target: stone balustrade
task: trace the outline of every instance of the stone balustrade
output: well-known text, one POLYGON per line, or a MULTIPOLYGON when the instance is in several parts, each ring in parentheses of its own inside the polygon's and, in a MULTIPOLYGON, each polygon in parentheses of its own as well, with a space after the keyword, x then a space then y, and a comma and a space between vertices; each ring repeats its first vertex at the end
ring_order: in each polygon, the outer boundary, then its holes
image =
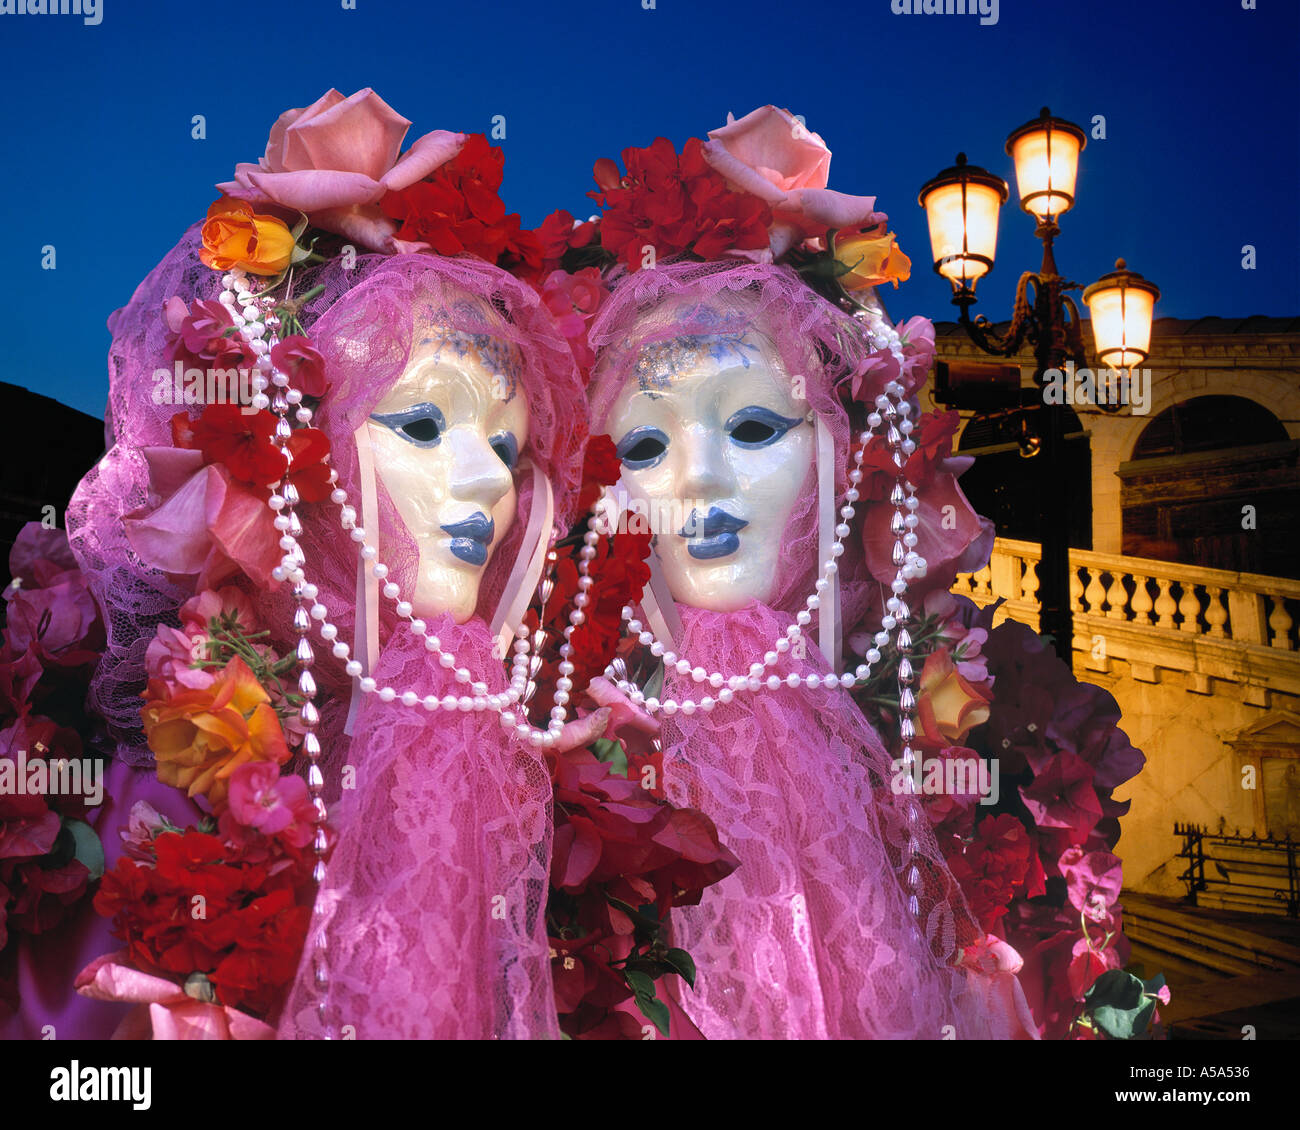
MULTIPOLYGON (((1184 672, 1189 692, 1213 694, 1212 679, 1240 684, 1249 704, 1267 707, 1269 691, 1300 696, 1300 582, 1144 558, 1075 550, 1071 551, 1071 598, 1076 668, 1109 673, 1113 660, 1126 660, 1134 680, 1159 682, 1161 669, 1184 672)), ((983 606, 1004 597, 994 622, 1009 617, 1037 629, 1038 544, 998 538, 989 565, 976 573, 960 575, 952 590, 983 606)))

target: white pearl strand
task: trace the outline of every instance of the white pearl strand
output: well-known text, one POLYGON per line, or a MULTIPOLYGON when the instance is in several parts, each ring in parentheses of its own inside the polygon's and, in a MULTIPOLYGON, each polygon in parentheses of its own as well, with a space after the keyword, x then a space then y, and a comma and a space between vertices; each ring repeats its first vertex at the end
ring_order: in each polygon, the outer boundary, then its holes
MULTIPOLYGON (((526 686, 529 648, 526 629, 517 629, 510 689, 502 694, 489 694, 486 682, 474 680, 471 670, 458 666, 454 655, 442 648, 439 638, 428 634, 426 622, 415 616, 410 602, 401 600, 399 586, 388 578, 390 568, 377 560, 377 548, 366 542, 364 529, 355 526, 355 509, 347 505, 347 492, 337 484, 337 471, 330 470, 331 500, 340 507, 340 523, 358 545, 358 553, 377 579, 384 582, 382 591, 430 651, 439 654, 442 667, 453 669, 456 681, 470 685, 471 695, 421 696, 411 690, 400 692, 390 686, 379 687, 373 677, 362 675, 362 665, 350 657, 352 646, 339 638, 339 628, 328 620, 328 609, 319 600, 319 588, 308 580, 302 566, 306 562, 298 541, 303 528, 292 508, 298 499, 291 483, 271 493, 267 505, 276 512, 275 527, 281 534, 280 547, 287 554, 271 572, 276 581, 289 580, 311 605, 307 615, 318 624, 319 636, 332 646, 334 657, 346 660, 345 670, 363 693, 375 693, 384 702, 400 700, 403 706, 466 712, 488 710, 499 713, 503 727, 534 746, 553 746, 563 728, 573 671, 570 639, 573 629, 586 618, 580 609, 588 603, 587 590, 593 584, 586 567, 594 552, 588 544, 579 563, 580 586, 560 650, 561 665, 550 722, 544 731, 531 725, 522 709, 517 716, 510 708, 522 698, 526 686)), ((252 406, 264 410, 273 405, 265 390, 273 383, 288 405, 297 405, 296 419, 309 425, 313 412, 302 404, 302 392, 288 387, 288 377, 276 370, 270 360, 271 342, 264 340, 267 330, 257 296, 250 290, 244 273, 236 270, 224 276, 220 300, 257 357, 252 406)))
MULTIPOLYGON (((410 602, 401 600, 399 586, 389 578, 389 568, 377 560, 377 549, 365 541, 365 531, 355 525, 355 509, 347 505, 347 492, 337 484, 337 473, 331 471, 331 500, 340 507, 340 523, 358 545, 358 551, 377 579, 384 582, 382 594, 395 604, 398 615, 408 621, 413 632, 424 638, 427 649, 439 654, 442 666, 455 669, 456 681, 470 684, 472 695, 420 696, 412 690, 401 692, 390 686, 379 687, 373 677, 362 675, 362 665, 350 656, 352 648, 338 637, 339 629, 328 620, 328 609, 318 602, 319 589, 305 580, 298 557, 302 554, 296 536, 302 529, 292 530, 289 520, 278 514, 286 504, 284 496, 273 494, 268 503, 277 513, 276 525, 282 534, 281 546, 288 554, 272 573, 278 580, 289 579, 302 584, 304 595, 313 602, 309 615, 318 622, 321 638, 332 645, 334 657, 346 660, 345 672, 356 681, 362 693, 376 693, 384 703, 399 700, 406 707, 422 706, 427 710, 498 711, 502 726, 535 746, 553 746, 563 726, 572 685, 571 634, 584 620, 592 579, 588 574, 589 562, 595 557, 595 543, 604 534, 599 528, 601 520, 598 510, 590 516, 578 562, 579 588, 560 649, 560 673, 549 722, 545 730, 532 726, 522 706, 516 711, 527 685, 530 646, 526 629, 517 629, 509 690, 500 694, 487 694, 487 685, 466 668, 457 666, 455 656, 444 650, 438 637, 428 635, 426 622, 414 616, 410 602)), ((638 686, 618 677, 612 663, 605 672, 635 702, 652 712, 693 714, 697 708, 708 712, 719 702, 730 702, 736 691, 806 687, 810 689, 848 687, 868 677, 893 629, 899 624, 897 612, 907 613, 901 598, 911 577, 924 575, 925 561, 916 554, 915 514, 902 515, 900 505, 913 512, 920 506, 911 483, 896 487, 891 498, 897 510, 891 527, 897 536, 894 558, 901 566, 875 646, 867 652, 867 662, 851 674, 763 676, 803 633, 838 567, 836 560, 843 552, 843 543, 855 512, 865 448, 872 435, 888 417, 891 445, 900 449, 904 459, 915 450, 915 443, 908 437, 913 428, 902 384, 892 380, 876 402, 877 411, 868 416, 868 429, 859 435, 860 446, 855 452, 856 467, 849 475, 851 484, 840 512, 843 521, 836 526, 831 559, 824 563, 814 591, 805 601, 806 607, 760 663, 751 664, 748 675, 728 675, 708 671, 670 653, 633 616, 632 608, 622 609, 630 631, 679 672, 720 690, 716 698, 708 695, 699 700, 648 699, 638 686), (903 417, 896 427, 893 420, 898 416, 903 417)), ((263 332, 255 299, 237 273, 233 292, 223 292, 222 300, 231 310, 237 326, 247 330, 253 326, 251 346, 258 355, 258 368, 272 373, 271 381, 282 389, 289 382, 269 363, 269 346, 261 340, 263 332), (242 315, 233 309, 236 298, 244 307, 242 315)), ((286 388, 286 400, 299 406, 296 416, 301 423, 310 423, 311 410, 301 405, 301 392, 286 388)), ((255 407, 270 405, 265 395, 266 377, 254 375, 255 407)), ((901 344, 896 333, 885 340, 901 364, 901 344)))

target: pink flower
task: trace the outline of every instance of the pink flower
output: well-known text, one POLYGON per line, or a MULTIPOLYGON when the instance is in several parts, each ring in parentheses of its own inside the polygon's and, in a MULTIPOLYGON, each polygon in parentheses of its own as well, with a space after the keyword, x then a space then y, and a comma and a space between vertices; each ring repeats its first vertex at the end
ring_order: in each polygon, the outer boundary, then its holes
POLYGON ((215 674, 207 669, 192 666, 193 661, 205 654, 206 635, 201 632, 192 635, 183 630, 160 624, 157 628, 155 638, 149 642, 146 651, 146 669, 149 677, 163 680, 169 687, 180 686, 196 690, 206 689, 215 679, 215 674))
POLYGON ((326 384, 323 358, 307 338, 297 335, 293 335, 282 340, 271 348, 271 358, 275 366, 288 377, 292 387, 307 396, 322 397, 326 390, 326 384))
POLYGON ((587 341, 587 325, 608 296, 608 290, 603 286, 598 268, 589 267, 572 274, 562 270, 553 271, 546 279, 541 290, 541 298, 561 333, 568 341, 576 362, 583 373, 588 372, 596 359, 587 341))
POLYGON ((46 668, 77 668, 96 661, 104 643, 104 631, 97 607, 82 574, 75 569, 46 577, 49 583, 44 587, 10 589, 7 594, 7 638, 9 646, 15 653, 31 650, 46 668))
POLYGON ((775 217, 771 233, 771 256, 776 258, 802 239, 823 237, 828 229, 857 228, 885 221, 888 216, 874 211, 875 197, 850 196, 827 189, 831 153, 820 136, 807 130, 787 111, 768 104, 735 121, 729 114, 728 125, 711 131, 701 150, 706 161, 726 179, 730 188, 752 194, 771 206, 775 217))
POLYGON ((142 972, 127 964, 127 950, 98 957, 78 974, 74 984, 78 994, 94 1000, 136 1004, 113 1034, 112 1039, 193 1040, 267 1040, 275 1038, 275 1028, 237 1009, 193 998, 176 982, 164 977, 142 972))
POLYGON ((232 586, 226 586, 215 591, 208 589, 191 598, 182 605, 179 614, 184 632, 191 637, 200 632, 206 636, 211 619, 233 616, 242 630, 247 634, 257 631, 257 623, 251 600, 239 589, 232 586))
POLYGON ((1112 920, 1112 908, 1116 905, 1122 886, 1122 861, 1109 852, 1086 852, 1080 847, 1072 846, 1060 855, 1058 866, 1067 883, 1067 894, 1071 904, 1092 922, 1105 925, 1112 920))
POLYGON ((79 568, 71 549, 66 534, 63 530, 45 528, 38 522, 28 522, 20 530, 9 552, 10 577, 22 580, 21 587, 29 589, 42 587, 53 582, 59 574, 79 568))
POLYGON ((412 122, 398 114, 368 87, 347 98, 332 88, 309 107, 283 112, 271 130, 265 155, 257 164, 239 163, 233 181, 216 186, 224 193, 262 208, 271 205, 308 214, 313 224, 377 251, 389 251, 396 226, 376 205, 387 191, 404 189, 423 179, 461 151, 465 135, 438 130, 421 136, 400 158, 401 145, 412 122))
POLYGON ((600 707, 609 709, 608 723, 601 737, 621 741, 629 757, 646 756, 653 752, 653 741, 659 736, 660 728, 659 722, 647 712, 632 702, 614 683, 602 676, 591 678, 585 694, 600 707))
POLYGON ((238 824, 258 831, 267 837, 283 833, 286 841, 297 847, 305 847, 313 836, 315 815, 305 781, 294 775, 281 777, 279 767, 271 761, 245 762, 230 778, 228 815, 238 824))
POLYGON ((282 553, 270 513, 262 498, 231 480, 229 472, 223 465, 205 465, 201 451, 155 447, 139 449, 150 469, 150 505, 123 518, 128 541, 144 562, 175 578, 183 578, 200 588, 218 584, 242 571, 261 587, 272 586, 271 570, 279 563, 282 553))
POLYGON ((164 818, 148 801, 138 800, 132 806, 129 813, 127 827, 119 831, 119 836, 123 843, 122 854, 139 862, 152 864, 155 858, 151 845, 156 834, 167 825, 164 818))

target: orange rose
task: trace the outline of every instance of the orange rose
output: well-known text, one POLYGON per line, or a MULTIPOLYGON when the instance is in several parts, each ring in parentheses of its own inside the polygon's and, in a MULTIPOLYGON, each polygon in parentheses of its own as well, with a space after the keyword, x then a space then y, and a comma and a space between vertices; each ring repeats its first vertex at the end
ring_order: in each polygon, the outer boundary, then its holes
POLYGON ((225 803, 230 775, 245 762, 261 760, 283 764, 291 756, 277 715, 266 692, 246 664, 233 657, 211 685, 201 690, 181 689, 171 695, 162 680, 151 680, 142 714, 148 744, 155 756, 159 781, 187 790, 189 797, 205 794, 216 808, 225 803))
POLYGON ((221 271, 239 268, 256 275, 273 276, 284 270, 290 263, 295 245, 294 237, 284 222, 272 216, 255 214, 251 204, 241 200, 222 197, 210 206, 202 232, 203 248, 199 251, 202 262, 210 268, 221 271))
POLYGON ((895 234, 887 231, 842 233, 835 238, 835 259, 850 270, 838 279, 847 291, 892 282, 896 289, 900 281, 906 281, 910 276, 911 261, 897 245, 895 234))
POLYGON ((948 648, 939 648, 928 657, 922 670, 917 697, 917 745, 939 749, 962 744, 970 730, 988 720, 990 697, 984 690, 971 684, 958 671, 948 648))

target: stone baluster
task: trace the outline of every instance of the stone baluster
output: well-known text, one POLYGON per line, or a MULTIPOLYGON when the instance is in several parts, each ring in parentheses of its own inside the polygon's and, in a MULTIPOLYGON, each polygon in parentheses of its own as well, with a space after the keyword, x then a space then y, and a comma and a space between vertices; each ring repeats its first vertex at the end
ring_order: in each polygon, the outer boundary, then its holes
POLYGON ((1178 605, 1178 610, 1182 617, 1179 627, 1181 631, 1191 634, 1200 634, 1198 619, 1201 609, 1200 601, 1195 591, 1195 586, 1190 583, 1182 582, 1183 595, 1178 605))
POLYGON ((1117 571, 1111 574, 1112 578, 1111 584, 1106 593, 1106 598, 1108 606, 1106 613, 1107 618, 1118 620, 1128 620, 1127 606, 1129 598, 1127 591, 1123 583, 1124 575, 1117 571))
POLYGON ((1105 589, 1100 581, 1101 571, 1098 567, 1093 567, 1088 570, 1090 579, 1084 593, 1084 598, 1087 602, 1086 612, 1095 615, 1101 615, 1102 607, 1105 597, 1105 589))
POLYGON ((1069 571, 1069 581, 1070 603, 1071 612, 1076 615, 1083 613, 1082 599, 1084 591, 1084 585, 1080 577, 1080 568, 1072 564, 1069 571))
POLYGON ((1148 588, 1149 578, 1141 575, 1133 574, 1133 579, 1135 587, 1130 606, 1134 614, 1134 623, 1145 626, 1151 624, 1153 604, 1148 588))
POLYGON ((1273 604, 1273 609, 1267 621, 1272 632, 1271 646, 1278 649, 1287 650, 1294 650, 1294 645, 1290 637, 1290 632, 1293 625, 1293 620, 1286 608, 1284 598, 1275 594, 1268 594, 1273 604))
POLYGON ((974 583, 973 597, 977 603, 986 603, 993 598, 991 583, 992 577, 991 567, 987 564, 973 575, 972 579, 974 583))
POLYGON ((1039 587, 1039 582, 1037 570, 1040 563, 1036 560, 1030 560, 1026 559, 1024 572, 1021 582, 1021 599, 1028 602, 1037 603, 1036 593, 1039 587))
POLYGON ((1209 637, 1219 639, 1228 638, 1224 627, 1228 617, 1228 612, 1223 600, 1225 589, 1217 586, 1207 586, 1207 593, 1208 601, 1205 615, 1209 637))
POLYGON ((1155 578, 1159 591, 1153 608, 1158 618, 1157 627, 1173 630, 1176 626, 1172 617, 1178 607, 1170 592, 1172 581, 1164 578, 1155 578))

